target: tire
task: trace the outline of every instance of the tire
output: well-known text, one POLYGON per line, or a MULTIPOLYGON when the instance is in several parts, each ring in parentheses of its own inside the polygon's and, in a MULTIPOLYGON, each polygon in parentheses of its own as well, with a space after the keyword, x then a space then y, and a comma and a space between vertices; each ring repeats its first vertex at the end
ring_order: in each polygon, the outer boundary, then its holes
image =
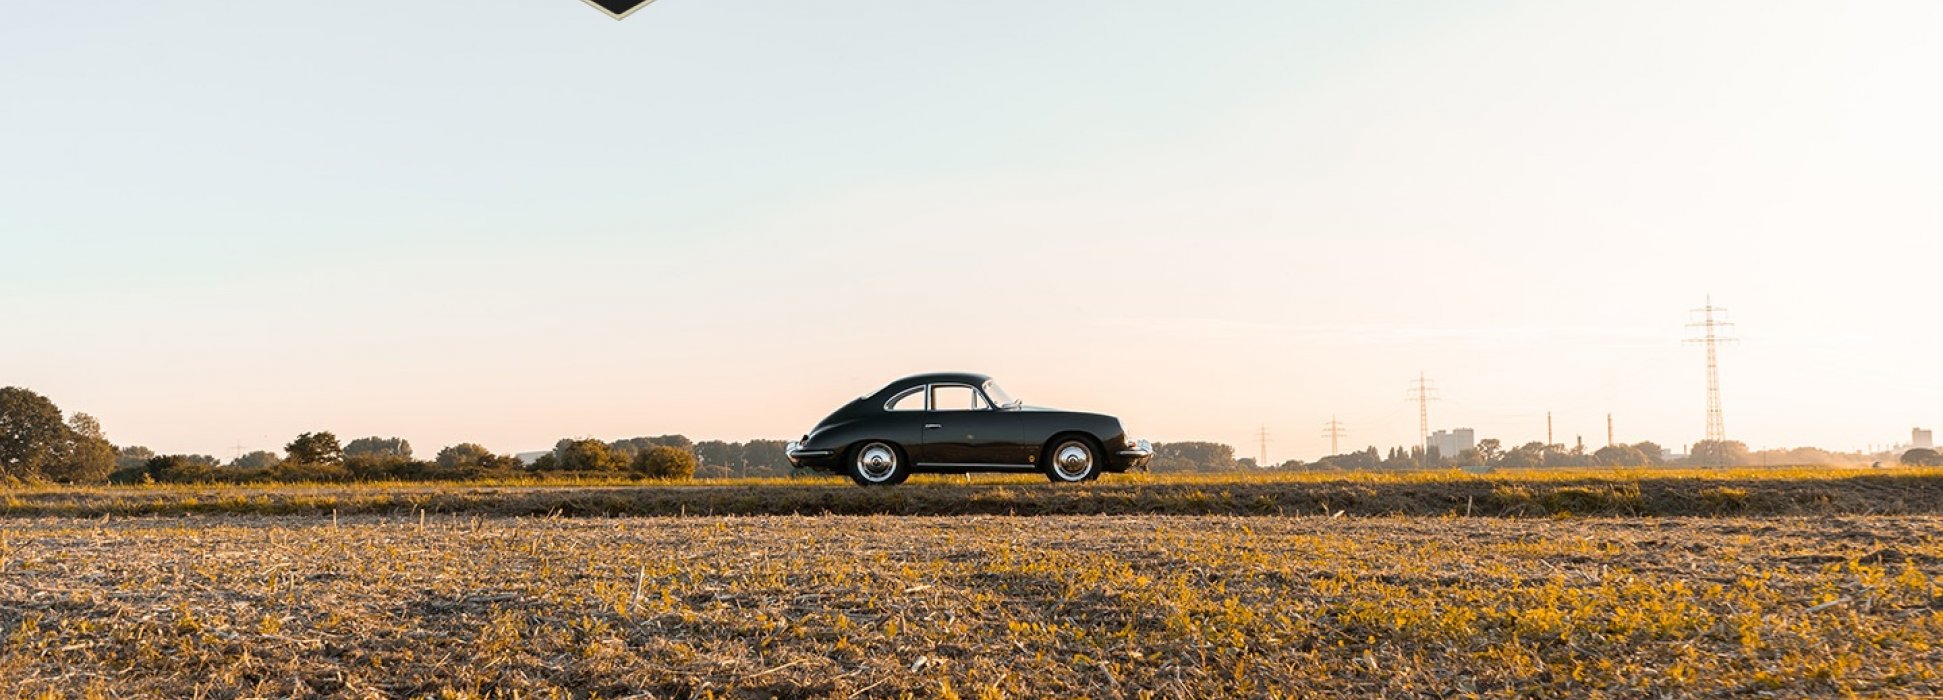
POLYGON ((1066 436, 1055 439, 1047 448, 1043 464, 1047 478, 1054 483, 1079 483, 1096 479, 1102 471, 1102 453, 1094 442, 1084 437, 1066 436))
POLYGON ((846 460, 845 470, 855 483, 861 486, 891 486, 903 483, 910 475, 911 470, 903 451, 896 444, 884 441, 869 441, 860 444, 850 451, 846 460))

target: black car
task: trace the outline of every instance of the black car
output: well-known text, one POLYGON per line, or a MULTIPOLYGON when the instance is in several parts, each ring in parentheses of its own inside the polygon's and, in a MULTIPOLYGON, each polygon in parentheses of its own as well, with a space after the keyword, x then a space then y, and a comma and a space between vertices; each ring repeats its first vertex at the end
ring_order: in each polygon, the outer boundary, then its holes
POLYGON ((1041 472, 1054 482, 1080 482, 1097 478, 1103 472, 1121 472, 1145 466, 1153 454, 1149 442, 1130 438, 1117 419, 1107 415, 1028 407, 1011 398, 988 376, 970 373, 932 373, 902 378, 837 410, 800 439, 786 445, 787 458, 796 466, 846 474, 861 486, 902 484, 912 473, 1041 472))

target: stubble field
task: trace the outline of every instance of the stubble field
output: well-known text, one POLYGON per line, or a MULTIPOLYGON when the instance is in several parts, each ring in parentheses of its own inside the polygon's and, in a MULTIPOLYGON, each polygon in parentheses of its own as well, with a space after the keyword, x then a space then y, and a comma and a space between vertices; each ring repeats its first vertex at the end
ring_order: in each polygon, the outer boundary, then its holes
POLYGON ((1933 697, 1943 692, 1943 521, 1931 516, 1533 518, 1117 515, 1010 517, 806 516, 565 518, 428 515, 35 518, 0 522, 0 693, 140 697, 428 696, 571 697, 1301 697, 1323 693, 1359 697, 1822 697, 1834 695, 1933 697))

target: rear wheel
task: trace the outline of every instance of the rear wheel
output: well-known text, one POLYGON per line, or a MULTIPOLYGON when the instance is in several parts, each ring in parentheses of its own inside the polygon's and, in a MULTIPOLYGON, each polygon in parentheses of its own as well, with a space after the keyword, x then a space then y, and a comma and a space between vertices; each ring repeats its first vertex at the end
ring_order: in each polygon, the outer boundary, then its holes
POLYGON ((1080 437, 1066 437, 1055 440, 1048 449, 1045 460, 1045 471, 1048 479, 1056 483, 1079 483, 1097 478, 1101 470, 1100 453, 1091 441, 1080 437))
POLYGON ((910 468, 904 459, 902 451, 894 444, 881 441, 871 441, 860 445, 853 449, 847 462, 847 474, 860 486, 885 486, 901 484, 909 477, 910 468))

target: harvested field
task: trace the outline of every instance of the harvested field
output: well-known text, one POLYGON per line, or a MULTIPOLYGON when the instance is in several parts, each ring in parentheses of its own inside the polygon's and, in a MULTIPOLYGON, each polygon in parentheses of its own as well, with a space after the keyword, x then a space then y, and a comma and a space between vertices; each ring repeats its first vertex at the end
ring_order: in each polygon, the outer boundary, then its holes
POLYGON ((814 515, 1109 515, 1116 514, 1440 516, 1541 517, 1564 515, 1636 516, 1831 515, 1943 515, 1943 469, 1795 469, 1674 470, 1600 469, 1507 471, 1477 476, 1455 471, 1367 473, 1148 475, 1112 475, 1090 484, 1055 486, 1038 477, 920 477, 906 487, 865 489, 835 478, 707 481, 681 484, 611 481, 488 484, 188 485, 133 487, 37 487, 0 492, 0 517, 75 517, 210 514, 414 516, 419 511, 504 516, 814 515))
POLYGON ((1344 695, 1358 697, 1938 696, 1943 687, 1943 517, 1533 519, 1296 517, 887 517, 489 518, 432 514, 426 517, 222 517, 11 520, 0 530, 0 693, 121 696, 884 697, 1172 697, 1344 695))

